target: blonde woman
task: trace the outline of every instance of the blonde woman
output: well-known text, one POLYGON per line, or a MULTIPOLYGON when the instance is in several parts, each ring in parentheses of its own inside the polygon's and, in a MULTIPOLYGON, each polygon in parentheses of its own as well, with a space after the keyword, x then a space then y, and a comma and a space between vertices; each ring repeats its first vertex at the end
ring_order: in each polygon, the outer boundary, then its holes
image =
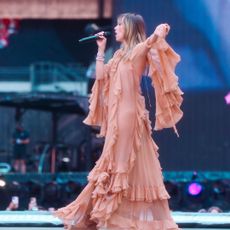
POLYGON ((88 184, 75 201, 67 206, 56 211, 55 215, 62 219, 68 229, 81 229, 136 230, 167 230, 178 229, 170 214, 168 203, 169 196, 164 186, 160 164, 158 158, 158 148, 151 136, 151 125, 140 88, 141 77, 147 66, 155 90, 156 100, 156 117, 155 130, 172 127, 177 134, 175 125, 181 118, 183 114, 180 108, 182 101, 182 93, 178 86, 177 77, 174 72, 175 67, 180 58, 164 40, 170 29, 168 24, 162 24, 157 27, 152 35, 146 39, 143 17, 139 15, 128 13, 119 16, 114 30, 116 41, 121 42, 121 47, 107 64, 104 64, 104 55, 106 44, 106 39, 102 32, 98 34, 101 38, 97 40, 98 50, 96 61, 96 79, 90 100, 90 111, 84 122, 89 125, 97 125, 101 127, 100 135, 105 137, 104 147, 101 156, 88 177, 88 184))

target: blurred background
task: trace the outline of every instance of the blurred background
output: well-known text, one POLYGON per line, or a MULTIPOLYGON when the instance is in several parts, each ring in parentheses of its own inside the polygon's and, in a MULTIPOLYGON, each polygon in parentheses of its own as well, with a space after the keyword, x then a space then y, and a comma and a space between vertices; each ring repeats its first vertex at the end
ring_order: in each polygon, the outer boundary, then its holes
MULTIPOLYGON (((230 29, 229 25, 230 15, 230 0, 172 0, 168 1, 156 0, 62 0, 19 0, 0 0, 0 196, 5 198, 0 201, 0 209, 4 210, 15 195, 22 201, 18 209, 27 209, 27 205, 31 197, 36 197, 40 208, 59 207, 72 201, 86 184, 86 175, 100 155, 104 140, 96 137, 98 130, 81 124, 88 111, 88 98, 95 76, 94 72, 97 47, 95 43, 81 44, 78 40, 102 30, 113 32, 117 17, 120 13, 132 12, 141 14, 146 22, 146 31, 149 36, 158 24, 166 22, 172 27, 167 40, 182 58, 176 70, 184 96, 183 106, 184 116, 178 125, 179 137, 178 139, 171 129, 153 133, 153 137, 160 148, 160 160, 164 172, 165 184, 171 196, 170 204, 171 210, 194 211, 207 210, 214 205, 222 211, 230 211, 230 97, 228 93, 230 89, 230 29), (25 142, 25 149, 18 151, 25 151, 24 163, 15 164, 16 144, 18 139, 19 125, 25 142)), ((152 123, 154 124, 154 96, 150 80, 143 75, 142 88, 150 114, 152 123), (146 97, 150 96, 150 103, 146 97)), ((112 36, 108 39, 106 59, 110 58, 118 46, 112 36)))

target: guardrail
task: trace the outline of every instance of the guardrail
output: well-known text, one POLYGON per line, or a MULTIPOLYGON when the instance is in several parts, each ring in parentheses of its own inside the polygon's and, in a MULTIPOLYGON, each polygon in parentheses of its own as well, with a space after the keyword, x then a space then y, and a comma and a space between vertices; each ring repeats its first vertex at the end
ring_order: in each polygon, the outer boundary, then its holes
POLYGON ((86 68, 78 64, 73 65, 65 66, 59 63, 47 62, 38 62, 32 64, 28 67, 0 67, 0 92, 28 92, 32 91, 51 92, 76 92, 80 95, 87 95, 87 90, 88 81, 85 76, 86 68))

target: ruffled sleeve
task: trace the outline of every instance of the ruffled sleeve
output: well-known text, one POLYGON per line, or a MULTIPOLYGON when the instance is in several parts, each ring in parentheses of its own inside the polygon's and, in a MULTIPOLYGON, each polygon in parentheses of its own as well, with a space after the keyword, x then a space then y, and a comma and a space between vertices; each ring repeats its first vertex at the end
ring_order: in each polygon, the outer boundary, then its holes
POLYGON ((148 53, 148 60, 150 67, 149 74, 152 80, 152 84, 155 90, 156 106, 156 113, 155 130, 160 130, 164 128, 174 128, 175 133, 179 136, 176 127, 176 123, 183 117, 183 113, 180 107, 182 103, 183 99, 182 97, 183 93, 178 85, 178 78, 175 73, 175 68, 177 64, 180 60, 180 56, 175 52, 165 40, 164 38, 160 38, 153 44, 149 43, 148 39, 146 40, 146 44, 150 49, 148 53))
POLYGON ((104 77, 101 79, 96 79, 94 84, 92 88, 92 92, 90 97, 89 100, 89 111, 88 115, 83 122, 88 125, 96 126, 100 126, 101 127, 100 131, 99 136, 105 136, 107 128, 107 124, 108 106, 108 102, 109 82, 109 73, 112 60, 112 58, 104 67, 104 77))

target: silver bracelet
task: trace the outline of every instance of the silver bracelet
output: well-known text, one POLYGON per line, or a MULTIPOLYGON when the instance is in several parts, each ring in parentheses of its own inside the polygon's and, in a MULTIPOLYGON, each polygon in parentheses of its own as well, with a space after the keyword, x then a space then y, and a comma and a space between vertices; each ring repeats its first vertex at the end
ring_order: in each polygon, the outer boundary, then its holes
POLYGON ((102 61, 103 63, 104 59, 103 57, 96 57, 97 62, 98 61, 102 61))
POLYGON ((104 61, 104 59, 105 55, 103 54, 98 52, 96 58, 96 60, 100 61, 104 61))

